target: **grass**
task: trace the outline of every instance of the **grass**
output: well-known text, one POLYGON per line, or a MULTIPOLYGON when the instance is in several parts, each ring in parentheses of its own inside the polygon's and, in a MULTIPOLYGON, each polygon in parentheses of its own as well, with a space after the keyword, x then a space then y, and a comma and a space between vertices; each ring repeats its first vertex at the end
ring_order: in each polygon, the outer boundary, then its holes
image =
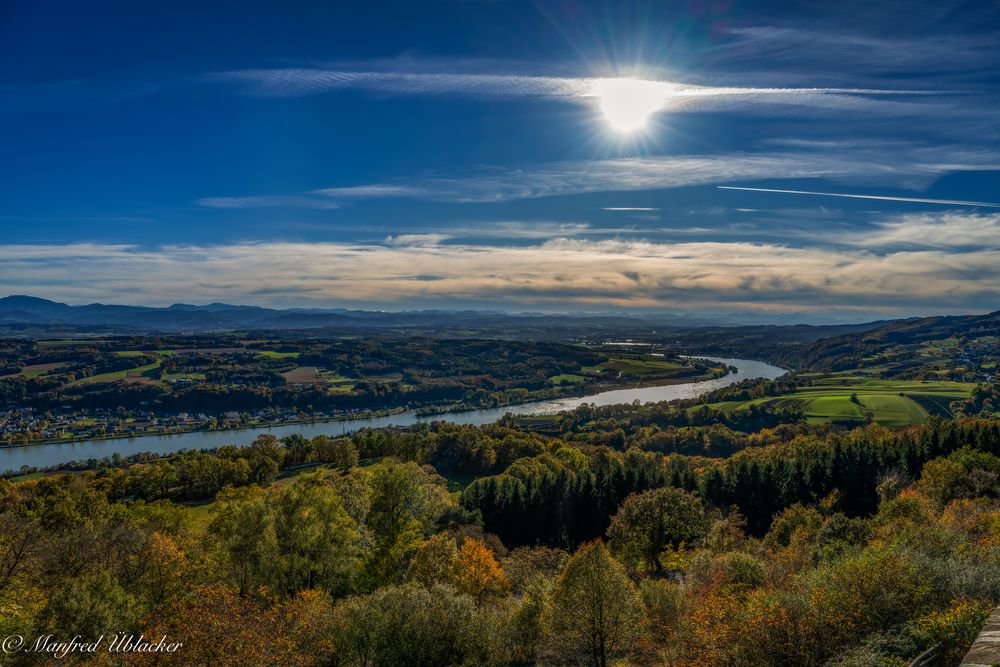
POLYGON ((289 352, 267 351, 255 351, 256 354, 266 357, 271 358, 296 358, 300 356, 300 352, 289 352))
POLYGON ((206 380, 206 375, 202 372, 181 372, 179 373, 166 373, 161 376, 161 380, 168 381, 172 381, 184 379, 193 380, 206 380))
POLYGON ((31 473, 9 477, 8 480, 12 482, 21 482, 40 479, 44 477, 49 476, 50 473, 42 472, 35 472, 31 473))
POLYGON ((212 520, 212 511, 216 504, 216 500, 206 502, 195 505, 188 505, 184 506, 189 514, 193 524, 198 527, 207 528, 212 520))
POLYGON ((564 374, 555 375, 549 378, 550 382, 555 385, 570 384, 576 384, 586 381, 585 377, 580 375, 563 373, 564 374))
POLYGON ((708 377, 707 373, 686 363, 664 358, 649 355, 635 354, 620 354, 611 356, 604 362, 595 367, 582 368, 582 372, 596 371, 607 377, 616 377, 628 380, 650 381, 668 379, 678 379, 693 380, 699 377, 708 377))
POLYGON ((356 384, 356 380, 348 377, 339 375, 335 372, 331 371, 325 371, 322 375, 327 384, 327 391, 334 394, 341 393, 350 393, 354 391, 356 384))
POLYGON ((810 423, 863 422, 870 413, 873 421, 886 426, 902 426, 924 422, 932 414, 946 415, 950 413, 948 406, 952 401, 967 398, 974 384, 946 381, 906 381, 875 379, 862 376, 832 375, 815 378, 813 386, 802 387, 793 393, 747 400, 711 404, 712 407, 724 410, 734 410, 753 404, 768 404, 778 407, 788 407, 801 409, 810 423))
POLYGON ((110 382, 132 378, 139 378, 150 372, 160 367, 162 362, 158 361, 151 364, 130 369, 100 374, 78 380, 73 383, 74 385, 89 384, 100 382, 110 382))
POLYGON ((4 377, 15 377, 18 375, 29 378, 36 378, 47 374, 52 371, 61 368, 67 364, 60 362, 55 363, 50 363, 30 365, 24 366, 19 373, 3 376, 4 377))

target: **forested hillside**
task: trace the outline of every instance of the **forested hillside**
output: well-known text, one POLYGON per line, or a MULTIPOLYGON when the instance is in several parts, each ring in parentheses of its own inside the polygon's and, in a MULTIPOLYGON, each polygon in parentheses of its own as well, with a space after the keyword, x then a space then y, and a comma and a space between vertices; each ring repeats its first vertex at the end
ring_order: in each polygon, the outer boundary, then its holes
POLYGON ((940 370, 947 366, 963 365, 992 374, 996 373, 997 342, 1000 337, 1000 310, 986 315, 946 316, 892 321, 872 330, 825 338, 809 344, 790 348, 776 357, 782 364, 800 371, 836 371, 883 366, 896 373, 915 372, 926 366, 934 366, 940 370))
MULTIPOLYGON (((991 378, 996 362, 995 316, 906 321, 817 343, 803 358, 826 371, 794 372, 773 380, 747 380, 690 399, 654 404, 585 405, 554 415, 510 416, 487 426, 461 426, 440 421, 403 428, 366 429, 341 437, 259 436, 249 445, 157 456, 139 453, 10 474, 0 482, 0 631, 11 637, 71 632, 84 637, 124 633, 182 644, 178 651, 129 655, 130 664, 309 665, 594 665, 899 667, 934 646, 944 666, 955 665, 1000 597, 1000 400, 991 378)), ((361 405, 442 395, 468 406, 606 384, 691 381, 725 373, 721 364, 671 356, 670 343, 585 346, 515 341, 412 339, 274 341, 221 338, 208 348, 203 337, 104 337, 96 340, 57 342, 7 341, 4 352, 12 368, 4 387, 39 387, 31 401, 104 400, 124 419, 133 391, 156 392, 157 407, 200 392, 349 398, 361 405)), ((11 665, 37 664, 31 651, 13 654, 11 665)))
MULTIPOLYGON (((661 405, 582 408, 560 423, 526 428, 513 418, 482 428, 435 423, 408 430, 367 430, 345 439, 260 436, 251 447, 104 463, 87 472, 24 476, 0 483, 0 630, 7 634, 129 632, 184 643, 178 652, 129 657, 133 664, 320 665, 431 665, 543 663, 709 665, 901 665, 931 645, 940 645, 948 662, 961 655, 990 607, 1000 602, 1000 428, 996 420, 942 420, 894 431, 874 425, 852 431, 805 423, 797 415, 759 408, 735 413, 661 405)), ((19 654, 12 664, 34 664, 32 654, 19 654)))

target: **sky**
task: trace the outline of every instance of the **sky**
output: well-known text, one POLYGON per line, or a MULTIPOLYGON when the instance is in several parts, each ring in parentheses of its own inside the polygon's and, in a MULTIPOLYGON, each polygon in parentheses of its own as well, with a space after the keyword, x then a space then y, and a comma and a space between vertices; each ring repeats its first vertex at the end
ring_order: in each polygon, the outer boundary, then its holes
POLYGON ((223 302, 279 307, 344 307, 373 309, 478 308, 514 311, 721 313, 810 322, 1000 310, 1000 1, 574 1, 461 0, 408 2, 102 1, 79 2, 2 0, 0 15, 0 294, 28 294, 75 304, 95 302, 154 305, 223 302))

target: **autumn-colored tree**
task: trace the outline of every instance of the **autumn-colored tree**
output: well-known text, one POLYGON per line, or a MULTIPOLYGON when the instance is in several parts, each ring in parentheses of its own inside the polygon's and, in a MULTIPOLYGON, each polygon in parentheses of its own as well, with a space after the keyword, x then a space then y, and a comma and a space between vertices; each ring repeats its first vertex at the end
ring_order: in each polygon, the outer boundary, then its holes
MULTIPOLYGON (((145 636, 159 638, 165 635, 168 641, 180 642, 184 645, 176 652, 142 653, 129 654, 129 663, 186 667, 190 665, 218 665, 224 667, 247 667, 255 665, 291 666, 316 664, 316 659, 307 651, 301 650, 294 641, 296 624, 289 625, 279 601, 264 596, 239 594, 238 589, 214 585, 193 590, 191 595, 176 601, 148 619, 142 631, 145 636)), ((296 621, 302 616, 295 614, 296 621)))
POLYGON ((912 632, 921 647, 939 646, 942 654, 942 664, 955 664, 960 662, 968 647, 977 636, 992 608, 990 603, 980 600, 953 600, 947 609, 940 611, 932 611, 914 620, 912 624, 912 632))
POLYGON ((611 554, 601 541, 582 545, 568 562, 557 580, 550 605, 545 614, 548 648, 554 655, 583 659, 595 667, 606 667, 610 659, 622 655, 633 643, 641 631, 644 620, 643 605, 636 587, 627 575, 624 568, 611 554))
POLYGON ((967 446, 946 457, 927 462, 923 467, 917 488, 940 508, 955 498, 968 498, 986 495, 995 496, 1000 495, 998 479, 1000 479, 1000 458, 985 452, 977 452, 967 446))
POLYGON ((496 559, 492 550, 487 547, 485 543, 473 538, 465 540, 460 548, 455 570, 455 583, 460 590, 481 602, 486 599, 496 598, 510 589, 510 584, 496 559))
POLYGON ((825 664, 825 658, 836 644, 830 641, 818 616, 810 605, 807 594, 800 590, 758 590, 751 592, 745 600, 732 595, 730 591, 723 589, 706 604, 711 604, 718 600, 719 607, 727 606, 736 612, 722 631, 713 633, 707 640, 716 643, 722 638, 729 652, 729 664, 766 665, 777 667, 795 667, 825 664))
POLYGON ((186 557, 171 537, 163 532, 155 531, 149 537, 143 556, 145 566, 139 584, 147 600, 153 605, 161 605, 173 599, 182 592, 186 557))
POLYGON ((332 656, 336 656, 335 636, 337 629, 333 601, 330 595, 326 592, 309 589, 301 591, 282 605, 282 621, 289 639, 304 658, 303 662, 308 663, 311 659, 320 664, 329 664, 332 656))
POLYGON ((882 628, 889 628, 927 610, 932 599, 933 591, 930 574, 918 566, 909 554, 891 547, 880 545, 870 547, 860 554, 812 572, 811 604, 820 615, 829 641, 845 641, 882 628))

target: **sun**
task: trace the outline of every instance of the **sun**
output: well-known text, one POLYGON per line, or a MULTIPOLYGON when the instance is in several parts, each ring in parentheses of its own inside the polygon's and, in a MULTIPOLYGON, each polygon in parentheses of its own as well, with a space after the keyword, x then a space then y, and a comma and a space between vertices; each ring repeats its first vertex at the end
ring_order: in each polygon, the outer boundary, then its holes
POLYGON ((645 127, 650 116, 663 108, 666 102, 667 94, 666 87, 662 82, 628 78, 608 78, 595 80, 592 93, 598 98, 600 109, 607 123, 615 130, 622 133, 633 133, 645 127))

